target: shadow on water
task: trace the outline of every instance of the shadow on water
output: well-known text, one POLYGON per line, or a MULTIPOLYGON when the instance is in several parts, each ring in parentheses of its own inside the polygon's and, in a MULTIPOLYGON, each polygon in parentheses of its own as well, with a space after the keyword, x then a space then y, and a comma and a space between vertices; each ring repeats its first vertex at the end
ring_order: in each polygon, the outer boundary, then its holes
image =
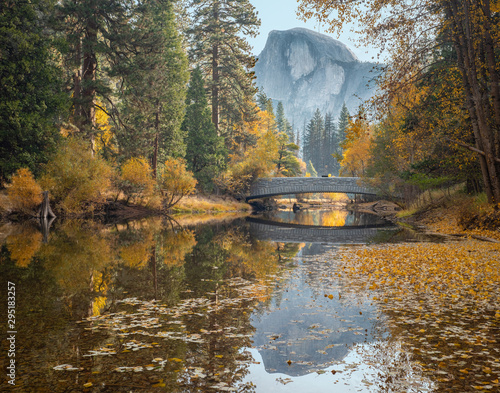
POLYGON ((269 379, 279 388, 295 391, 301 386, 298 379, 292 387, 283 381, 287 378, 304 378, 316 375, 313 392, 331 391, 333 368, 348 375, 346 359, 354 359, 353 346, 371 344, 385 338, 382 315, 370 301, 368 292, 349 293, 341 276, 336 274, 339 261, 324 258, 325 251, 335 249, 339 243, 360 243, 379 237, 397 238, 397 228, 381 228, 379 223, 341 212, 316 216, 301 215, 295 224, 282 216, 278 224, 242 219, 198 225, 157 218, 112 225, 80 220, 55 221, 49 235, 34 224, 0 226, 0 276, 16 285, 16 382, 9 390, 23 392, 44 392, 89 391, 100 392, 157 391, 184 392, 189 391, 212 392, 229 391, 252 392, 267 391, 269 379), (275 231, 283 223, 286 231, 298 232, 293 239, 275 231), (308 237, 307 231, 327 231, 329 238, 308 237), (306 227, 318 222, 319 228, 306 227))

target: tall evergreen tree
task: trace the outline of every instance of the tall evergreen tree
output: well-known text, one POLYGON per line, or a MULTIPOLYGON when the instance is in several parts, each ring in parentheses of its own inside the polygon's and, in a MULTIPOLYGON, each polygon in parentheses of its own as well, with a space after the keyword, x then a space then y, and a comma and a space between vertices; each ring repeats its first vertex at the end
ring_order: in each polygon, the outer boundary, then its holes
POLYGON ((287 177, 292 177, 300 175, 300 164, 297 158, 297 152, 299 148, 295 143, 289 141, 289 137, 284 133, 280 133, 277 138, 279 146, 278 149, 278 157, 276 161, 277 167, 277 173, 283 175, 287 177))
POLYGON ((229 131, 233 126, 253 116, 255 108, 253 104, 253 98, 256 92, 253 82, 254 75, 252 69, 255 64, 255 58, 251 54, 251 47, 245 39, 245 35, 253 37, 257 36, 260 23, 253 6, 248 0, 191 0, 190 5, 193 10, 192 18, 194 22, 193 26, 188 32, 191 38, 191 56, 201 67, 208 78, 212 111, 212 121, 219 132, 229 131))
POLYGON ((266 111, 267 108, 270 101, 272 104, 272 101, 263 91, 259 91, 257 94, 257 104, 260 110, 262 111, 266 111))
POLYGON ((322 167, 321 148, 322 139, 324 136, 324 121, 321 113, 319 109, 317 109, 313 117, 307 125, 306 130, 304 137, 303 147, 304 161, 311 161, 314 167, 323 169, 322 167))
POLYGON ((122 84, 121 96, 122 108, 121 130, 119 137, 121 152, 123 157, 143 155, 150 158, 154 176, 156 173, 158 160, 163 160, 170 156, 179 157, 185 154, 185 136, 180 127, 184 115, 187 78, 188 80, 187 58, 182 47, 182 42, 178 32, 172 0, 146 2, 142 5, 134 23, 134 28, 139 36, 143 37, 142 41, 135 49, 135 55, 120 65, 122 84))
POLYGON ((193 172, 199 183, 204 190, 210 190, 213 185, 213 180, 224 167, 226 155, 223 138, 218 136, 215 127, 212 122, 201 70, 197 68, 192 71, 186 101, 187 106, 185 119, 182 125, 182 130, 187 134, 187 140, 186 159, 188 164, 188 168, 193 172))
MULTIPOLYGON (((110 85, 111 81, 106 72, 110 63, 107 57, 113 50, 117 51, 120 41, 125 42, 123 36, 125 31, 129 31, 128 22, 132 13, 122 2, 114 0, 63 0, 58 5, 56 15, 58 19, 57 29, 64 34, 66 67, 72 74, 71 88, 73 101, 73 112, 72 123, 91 141, 92 151, 95 152, 96 116, 97 95, 104 97, 110 97, 110 85)), ((122 56, 127 52, 123 50, 122 56)))
POLYGON ((38 0, 26 1, 4 0, 0 8, 0 183, 21 167, 29 167, 32 172, 38 172, 39 164, 47 161, 47 156, 55 147, 59 134, 56 124, 62 112, 65 95, 61 94, 63 90, 59 79, 60 71, 55 65, 49 40, 45 32, 47 27, 46 18, 53 5, 51 0, 38 0))
POLYGON ((323 144, 324 148, 322 154, 324 155, 328 172, 337 176, 339 172, 340 166, 338 162, 334 157, 334 154, 340 153, 340 149, 338 139, 337 127, 330 113, 325 114, 325 140, 323 144))
POLYGON ((279 101, 277 106, 276 113, 276 120, 278 131, 281 133, 285 133, 288 137, 289 139, 293 144, 294 140, 294 136, 293 129, 288 120, 286 119, 283 105, 281 101, 279 101))
POLYGON ((346 135, 346 130, 349 124, 350 116, 350 114, 345 103, 346 102, 344 102, 341 110, 338 122, 338 131, 337 129, 338 137, 338 142, 339 146, 345 139, 346 135))

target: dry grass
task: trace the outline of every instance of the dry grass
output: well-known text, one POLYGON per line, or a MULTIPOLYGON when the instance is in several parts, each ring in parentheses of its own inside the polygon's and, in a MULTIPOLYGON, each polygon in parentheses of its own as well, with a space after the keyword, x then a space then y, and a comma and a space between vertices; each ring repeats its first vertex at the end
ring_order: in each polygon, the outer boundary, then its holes
POLYGON ((436 233, 452 235, 457 235, 465 237, 486 238, 492 239, 500 241, 500 227, 498 223, 499 212, 489 205, 483 195, 475 196, 469 196, 461 194, 456 194, 441 204, 428 209, 425 213, 420 213, 419 223, 423 224, 431 231, 436 233))
POLYGON ((235 212, 246 212, 251 210, 250 205, 236 201, 232 199, 213 197, 193 196, 189 196, 184 198, 176 205, 171 209, 173 213, 202 213, 235 212))
POLYGON ((453 187, 444 189, 433 190, 429 190, 421 193, 416 200, 403 210, 398 213, 397 217, 401 218, 408 217, 437 206, 446 203, 455 198, 457 194, 460 194, 464 187, 463 183, 453 187))

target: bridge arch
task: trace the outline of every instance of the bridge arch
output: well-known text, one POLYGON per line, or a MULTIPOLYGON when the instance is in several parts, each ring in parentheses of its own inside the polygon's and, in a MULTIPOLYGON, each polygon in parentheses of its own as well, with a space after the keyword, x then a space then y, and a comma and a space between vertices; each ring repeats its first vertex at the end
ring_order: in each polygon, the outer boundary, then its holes
POLYGON ((247 201, 252 199, 268 197, 279 195, 299 194, 304 193, 348 193, 357 194, 376 195, 376 190, 363 184, 361 178, 353 177, 282 177, 280 178, 265 178, 259 179, 251 186, 249 195, 246 199, 247 201))

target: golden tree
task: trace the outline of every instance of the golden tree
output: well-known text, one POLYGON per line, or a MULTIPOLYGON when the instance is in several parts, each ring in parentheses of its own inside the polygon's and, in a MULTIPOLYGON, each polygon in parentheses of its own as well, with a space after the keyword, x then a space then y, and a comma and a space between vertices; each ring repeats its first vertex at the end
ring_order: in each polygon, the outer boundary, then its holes
POLYGON ((345 0, 300 0, 299 11, 304 18, 315 18, 328 25, 331 32, 339 31, 345 23, 356 22, 362 35, 361 44, 377 46, 388 53, 389 59, 381 83, 385 103, 392 102, 400 89, 419 80, 438 63, 448 62, 459 70, 461 88, 448 92, 457 95, 467 109, 469 122, 473 131, 474 142, 470 143, 466 138, 448 138, 448 144, 457 144, 477 153, 481 168, 482 178, 489 201, 493 203, 500 203, 500 84, 498 51, 499 33, 497 18, 500 6, 497 0, 401 0, 345 0), (455 55, 446 59, 442 56, 433 56, 437 48, 452 46, 455 55))
POLYGON ((161 190, 164 196, 164 205, 166 209, 170 208, 179 202, 184 197, 194 192, 197 182, 193 175, 193 173, 187 170, 185 160, 178 158, 170 158, 165 161, 163 169, 161 171, 159 179, 158 179, 161 190))
POLYGON ((10 184, 8 187, 7 192, 11 203, 14 210, 27 214, 33 214, 36 209, 42 202, 42 190, 34 178, 30 170, 26 168, 20 168, 13 176, 10 184))
POLYGON ((121 174, 119 184, 120 190, 124 192, 127 197, 127 205, 131 198, 136 198, 143 199, 153 195, 155 187, 155 182, 152 176, 152 171, 148 162, 142 157, 137 158, 133 157, 124 162, 121 168, 121 174))

